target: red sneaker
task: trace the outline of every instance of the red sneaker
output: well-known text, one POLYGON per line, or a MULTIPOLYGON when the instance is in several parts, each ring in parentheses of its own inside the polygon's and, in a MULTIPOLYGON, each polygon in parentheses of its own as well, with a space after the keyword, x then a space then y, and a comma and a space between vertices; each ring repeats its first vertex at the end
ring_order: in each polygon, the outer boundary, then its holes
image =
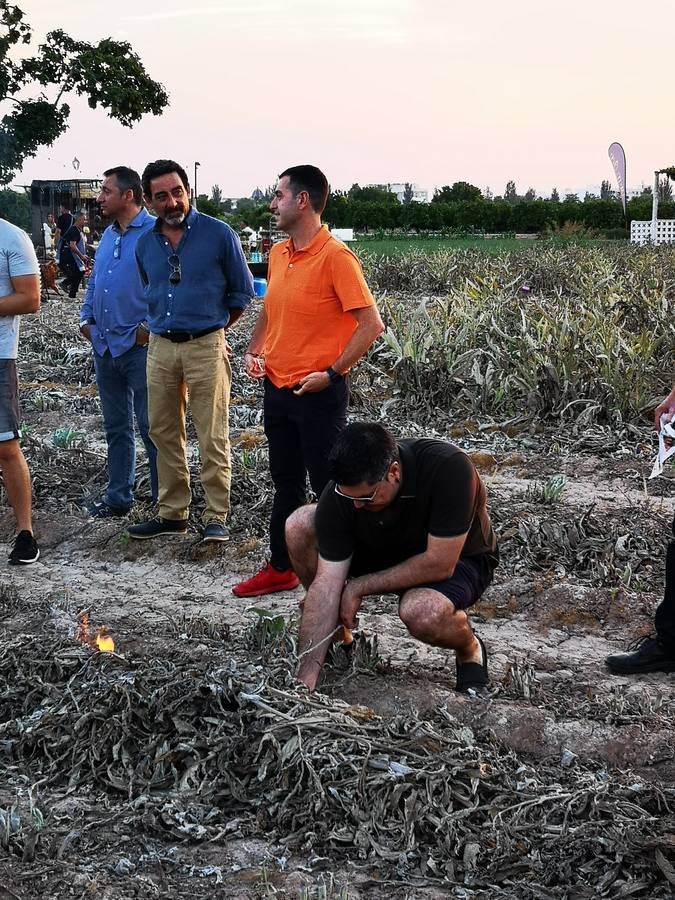
POLYGON ((233 586, 232 590, 236 597, 254 597, 294 589, 299 585, 299 580, 292 569, 278 571, 269 562, 256 574, 247 580, 233 586))

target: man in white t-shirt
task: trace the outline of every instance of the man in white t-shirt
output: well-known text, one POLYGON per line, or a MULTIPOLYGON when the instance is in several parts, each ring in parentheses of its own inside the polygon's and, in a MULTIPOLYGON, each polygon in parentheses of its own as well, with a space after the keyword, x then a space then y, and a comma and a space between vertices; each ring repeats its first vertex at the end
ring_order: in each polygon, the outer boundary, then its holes
POLYGON ((3 220, 0 220, 0 467, 8 500, 13 509, 17 526, 17 534, 9 559, 10 564, 31 564, 39 558, 40 552, 32 531, 31 481, 27 464, 20 447, 18 388, 16 365, 19 331, 19 315, 37 312, 40 306, 40 286, 39 267, 35 251, 27 233, 3 220))

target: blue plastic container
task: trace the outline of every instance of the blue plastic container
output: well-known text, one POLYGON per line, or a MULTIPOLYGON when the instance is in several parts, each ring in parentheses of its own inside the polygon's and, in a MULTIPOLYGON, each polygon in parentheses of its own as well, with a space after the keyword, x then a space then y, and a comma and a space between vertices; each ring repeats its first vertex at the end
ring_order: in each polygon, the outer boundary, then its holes
POLYGON ((267 280, 263 278, 254 278, 254 292, 256 296, 260 297, 264 297, 266 292, 267 284, 267 280))

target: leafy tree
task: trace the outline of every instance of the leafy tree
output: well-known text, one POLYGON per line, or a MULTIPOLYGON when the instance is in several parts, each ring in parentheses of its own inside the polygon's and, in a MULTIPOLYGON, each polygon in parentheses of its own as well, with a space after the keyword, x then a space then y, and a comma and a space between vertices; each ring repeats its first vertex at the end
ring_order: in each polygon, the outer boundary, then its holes
POLYGON ((398 197, 383 186, 379 185, 371 185, 362 188, 357 184, 353 184, 349 191, 348 195, 350 199, 364 202, 381 203, 398 203, 398 197))
POLYGON ((556 187, 554 187, 551 193, 550 201, 551 200, 552 202, 559 203, 560 202, 560 198, 559 193, 556 187))
POLYGON ((486 201, 490 202, 494 199, 493 194, 489 186, 487 186, 483 192, 483 196, 486 201))
POLYGON ((19 192, 9 189, 4 189, 0 191, 0 217, 25 230, 30 230, 30 203, 29 196, 24 192, 19 192))
POLYGON ((205 194, 200 194, 197 198, 197 207, 200 212, 218 219, 222 212, 220 205, 214 202, 212 197, 210 198, 205 194))
POLYGON ((515 182, 511 180, 507 182, 504 193, 504 200, 511 204, 516 204, 519 199, 516 188, 515 182))
POLYGON ((212 187, 210 200, 219 210, 223 210, 223 196, 221 188, 218 184, 214 184, 212 187))
POLYGON ((672 185, 668 177, 665 179, 659 179, 658 197, 660 202, 669 201, 673 199, 673 194, 672 185))
POLYGON ((600 200, 609 200, 615 198, 615 194, 611 187, 610 180, 604 180, 601 182, 600 193, 600 200))
POLYGON ((524 196, 524 201, 528 202, 532 202, 536 200, 536 192, 534 188, 528 188, 524 196))
POLYGON ((34 56, 20 58, 20 47, 30 44, 32 33, 21 9, 5 0, 0 0, 0 102, 5 101, 13 105, 13 109, 5 114, 0 122, 0 184, 8 183, 27 157, 35 156, 41 146, 50 146, 67 127, 71 107, 61 99, 68 93, 86 96, 91 109, 101 106, 108 111, 109 116, 128 126, 140 120, 145 113, 161 114, 168 103, 168 97, 163 87, 149 77, 140 59, 128 43, 105 38, 96 44, 75 40, 60 29, 50 32, 34 56), (51 101, 46 94, 46 88, 53 88, 57 96, 51 101), (25 95, 31 90, 40 92, 33 99, 25 95))
POLYGON ((440 190, 436 190, 431 202, 451 203, 452 202, 468 202, 475 201, 483 197, 479 188, 464 181, 456 182, 451 186, 443 186, 440 190))
POLYGON ((403 203, 406 205, 410 204, 413 200, 414 195, 414 191, 412 183, 405 182, 404 186, 403 199, 403 203))
POLYGON ((566 193, 564 203, 579 203, 579 198, 576 193, 566 193))
POLYGON ((584 203, 589 202, 589 201, 599 199, 596 195, 591 192, 587 191, 586 190, 584 197, 584 203))

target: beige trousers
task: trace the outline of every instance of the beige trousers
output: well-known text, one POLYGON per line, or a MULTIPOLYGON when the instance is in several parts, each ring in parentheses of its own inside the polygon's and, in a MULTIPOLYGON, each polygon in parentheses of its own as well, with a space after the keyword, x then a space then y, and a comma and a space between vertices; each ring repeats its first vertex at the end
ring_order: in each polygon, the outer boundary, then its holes
POLYGON ((175 343, 156 335, 150 335, 147 366, 148 407, 151 438, 157 449, 157 464, 159 487, 159 515, 164 518, 178 520, 187 519, 191 500, 190 480, 186 454, 186 406, 189 397, 190 410, 198 438, 201 463, 201 480, 207 502, 202 521, 224 523, 230 507, 231 464, 228 420, 231 380, 231 369, 225 348, 224 330, 219 330, 206 336, 182 343, 175 343))

